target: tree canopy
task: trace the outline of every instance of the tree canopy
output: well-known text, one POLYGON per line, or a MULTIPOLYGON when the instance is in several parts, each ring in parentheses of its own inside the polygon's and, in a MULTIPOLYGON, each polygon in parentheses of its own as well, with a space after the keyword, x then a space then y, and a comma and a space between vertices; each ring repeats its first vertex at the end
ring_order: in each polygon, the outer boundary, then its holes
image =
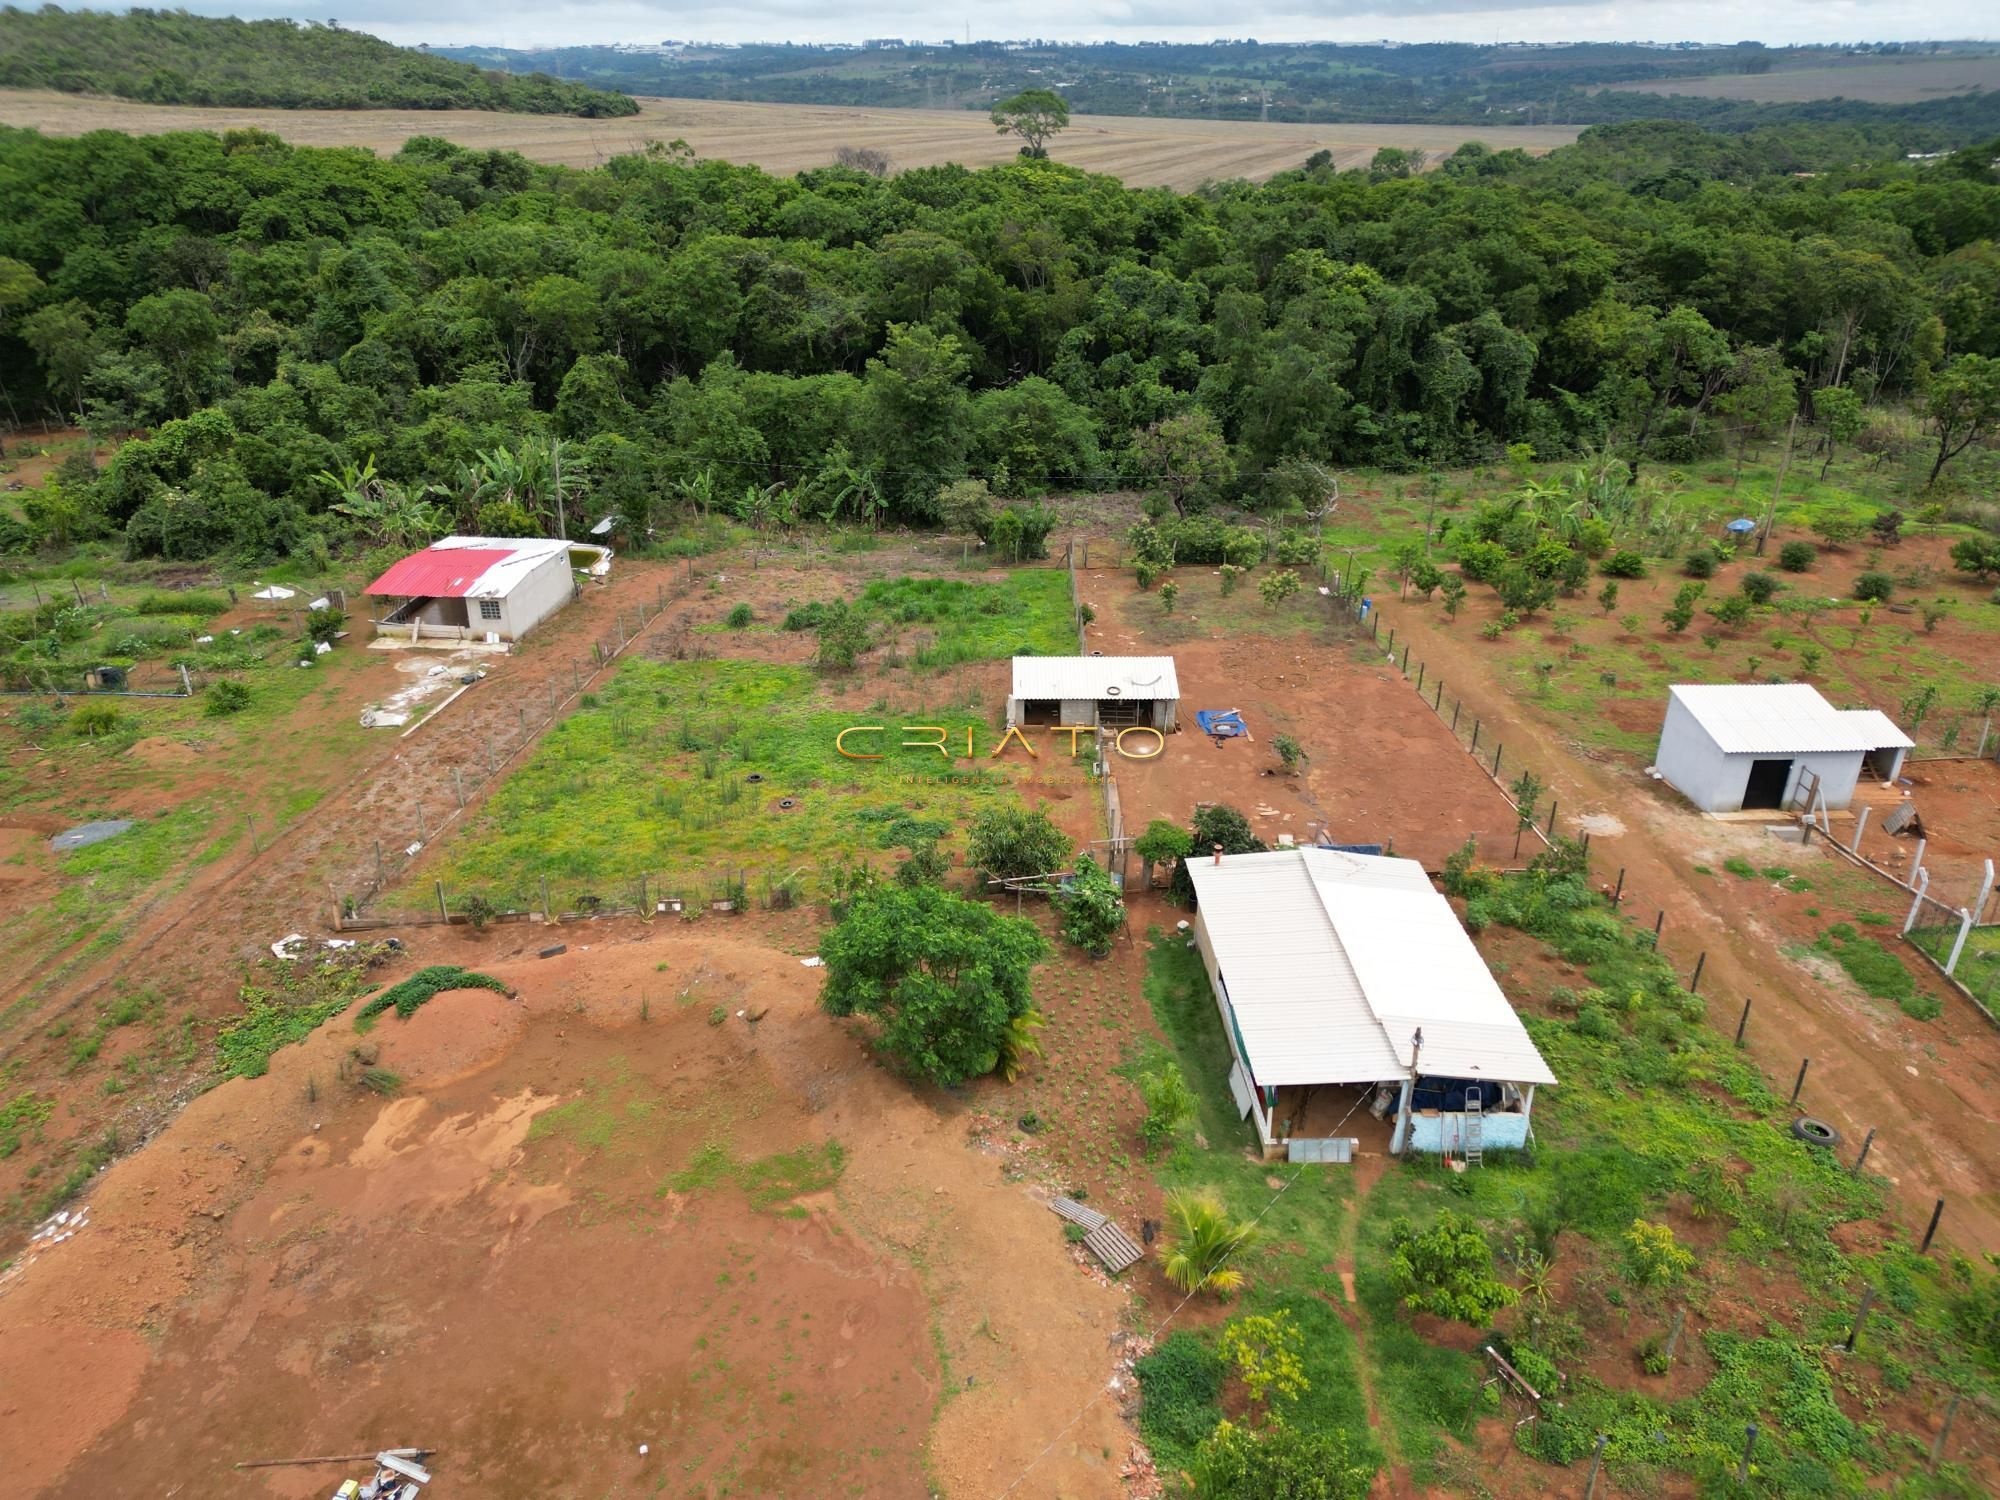
POLYGON ((928 885, 882 885, 856 897, 843 920, 823 937, 819 949, 827 970, 820 1005, 833 1016, 870 1015, 880 1021, 882 1046, 920 1076, 950 1086, 992 1071, 1000 1062, 1011 1024, 1031 1011, 1031 970, 1049 954, 1049 945, 1032 923, 928 885))
POLYGON ((1023 140, 1022 155, 1037 159, 1048 157, 1047 141, 1069 125, 1069 105, 1059 94, 1044 88, 1030 88, 995 103, 990 111, 992 120, 998 132, 1016 134, 1023 140))
MULTIPOLYGON (((1864 441, 1819 390, 1853 391, 1867 409, 1922 402, 1948 467, 1993 432, 1980 371, 2000 356, 2000 183, 1974 159, 1915 164, 1860 152, 1843 136, 1717 136, 1688 125, 1651 122, 1601 127, 1543 159, 1467 146, 1411 178, 1318 166, 1189 194, 1131 189, 1050 161, 914 169, 886 179, 836 165, 783 179, 663 147, 580 172, 417 137, 393 157, 289 146, 262 131, 64 138, 0 129, 0 391, 21 420, 78 416, 101 439, 132 437, 102 471, 65 474, 64 536, 121 539, 130 554, 195 558, 226 549, 252 558, 376 539, 381 527, 318 477, 373 465, 384 498, 424 504, 447 527, 577 524, 614 511, 636 532, 663 509, 726 514, 760 528, 823 519, 931 524, 957 481, 984 481, 996 502, 989 529, 1037 514, 1005 503, 1057 490, 1152 487, 1190 513, 1212 504, 1295 513, 1303 475, 1356 465, 1423 471, 1528 444, 1542 463, 1606 451, 1678 464, 1784 427, 1792 406, 1839 443, 1864 441), (568 444, 561 488, 544 457, 568 444)), ((1174 531, 1175 560, 1229 562, 1260 539, 1192 514, 1174 531)), ((10 519, 0 549, 52 544, 54 532, 10 519)), ((1528 570, 1508 587, 1533 604, 1553 580, 1528 570)))
POLYGON ((250 21, 144 8, 127 11, 65 10, 46 4, 36 10, 0 7, 0 87, 45 89, 132 99, 156 104, 294 108, 476 109, 602 117, 636 114, 637 103, 621 94, 560 80, 538 71, 494 72, 343 29, 335 22, 301 25, 282 19, 250 21))

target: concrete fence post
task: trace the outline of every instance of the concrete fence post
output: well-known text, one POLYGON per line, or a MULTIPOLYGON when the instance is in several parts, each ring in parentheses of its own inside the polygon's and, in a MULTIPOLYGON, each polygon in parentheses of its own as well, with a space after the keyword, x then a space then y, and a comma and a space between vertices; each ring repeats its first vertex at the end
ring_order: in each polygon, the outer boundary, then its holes
POLYGON ((1974 913, 1969 909, 1962 909, 1960 913, 1960 926, 1944 966, 1945 972, 1949 975, 1953 973, 1973 925, 1974 913))
POLYGON ((1914 895, 1908 914, 1901 930, 1905 937, 1913 929, 1923 903, 1929 879, 1920 869, 1912 872, 1913 876, 1914 895))
POLYGON ((1927 846, 1927 836, 1919 838, 1912 866, 1912 880, 1914 881, 1917 872, 1922 870, 1927 846))
POLYGON ((1859 847, 1873 807, 1864 805, 1857 816, 1855 831, 1849 846, 1850 851, 1858 855, 1859 847))

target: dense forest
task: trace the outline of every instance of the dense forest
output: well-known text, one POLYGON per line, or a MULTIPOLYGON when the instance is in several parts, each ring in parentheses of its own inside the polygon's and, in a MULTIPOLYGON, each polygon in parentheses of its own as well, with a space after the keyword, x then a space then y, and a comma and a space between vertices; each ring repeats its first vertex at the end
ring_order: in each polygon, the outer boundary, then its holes
POLYGON ((392 45, 372 36, 327 25, 211 18, 175 11, 137 9, 127 12, 66 11, 47 5, 35 11, 0 7, 0 87, 33 88, 134 99, 159 104, 239 107, 473 109, 602 117, 636 113, 637 104, 621 95, 527 70, 489 70, 392 45))
MULTIPOLYGON (((519 52, 487 47, 439 48, 440 55, 519 72, 536 70, 637 94, 855 106, 985 107, 1024 88, 1054 86, 1081 112, 1318 123, 1387 122, 1589 124, 1673 117, 1732 131, 1810 121, 1867 128, 1875 139, 1916 151, 1961 145, 2000 133, 2000 89, 1890 106, 1837 98, 1782 105, 1603 89, 1605 84, 1894 60, 1904 54, 1898 43, 1872 49, 1732 47, 1679 49, 1645 45, 1592 43, 1531 48, 1452 43, 1399 46, 1219 41, 1206 43, 968 43, 864 48, 777 44, 639 51, 597 45, 519 52)), ((1992 56, 1991 46, 1909 49, 1967 57, 1992 56)))
POLYGON ((79 455, 0 526, 7 549, 119 536, 132 555, 268 554, 416 538, 451 526, 524 531, 615 509, 634 525, 669 503, 768 524, 794 518, 931 521, 949 482, 976 475, 1004 495, 1147 483, 1182 507, 1295 505, 1323 464, 1422 467, 1487 459, 1518 442, 1549 458, 1596 448, 1671 464, 1782 430, 1794 411, 1857 445, 1919 413, 1940 453, 1972 451, 2000 413, 2000 199, 1993 144, 1922 165, 1893 160, 1809 171, 1793 164, 1849 158, 1852 139, 1800 131, 1736 137, 1657 122, 1600 128, 1543 160, 1468 144, 1422 176, 1399 151, 1347 173, 1316 159, 1263 185, 1138 191, 1051 161, 915 169, 886 179, 837 166, 784 179, 662 147, 580 172, 419 137, 389 161, 359 151, 294 148, 263 132, 59 139, 0 131, 0 353, 0 412, 82 420, 119 447, 100 470, 79 455))

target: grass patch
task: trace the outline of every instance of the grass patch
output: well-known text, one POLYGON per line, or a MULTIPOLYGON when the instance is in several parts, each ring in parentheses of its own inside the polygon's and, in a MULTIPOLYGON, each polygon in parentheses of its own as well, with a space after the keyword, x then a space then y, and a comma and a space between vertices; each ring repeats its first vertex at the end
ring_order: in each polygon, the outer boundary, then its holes
POLYGON ((42 1127, 53 1111, 54 1099, 30 1091, 21 1093, 0 1108, 0 1160, 14 1156, 27 1139, 40 1140, 42 1127))
MULTIPOLYGON (((499 909, 539 907, 542 877, 565 907, 635 901, 641 876, 653 878, 653 889, 698 897, 720 872, 781 875, 812 870, 842 851, 873 845, 904 818, 961 830, 995 797, 1010 795, 1014 779, 1050 764, 1050 746, 1032 761, 1015 747, 1002 762, 989 758, 997 736, 967 705, 877 703, 858 711, 822 707, 813 674, 803 668, 738 661, 664 662, 624 661, 599 691, 599 702, 557 725, 497 791, 436 872, 453 898, 482 893, 499 909), (939 755, 934 741, 905 749, 903 724, 942 725, 956 760, 939 755), (851 759, 835 746, 841 731, 857 724, 883 727, 847 743, 880 759, 851 759), (963 760, 966 732, 974 734, 975 760, 963 760)), ((412 906, 427 900, 427 883, 397 898, 412 906)))
POLYGON ((1840 923, 1831 928, 1813 945, 1817 951, 1830 955, 1864 992, 1875 998, 1893 1002, 1913 1016, 1931 1020, 1938 1012, 1937 1002, 1929 996, 1920 994, 1906 965, 1874 938, 1859 937, 1851 925, 1840 923), (1929 1015, 1918 1014, 1928 1008, 1929 1015))
POLYGON ((238 994, 244 1013, 224 1026, 217 1035, 218 1063, 223 1077, 257 1077, 267 1073, 271 1056, 280 1048, 301 1041, 324 1022, 345 1009, 367 988, 365 965, 356 949, 346 951, 357 956, 343 962, 299 960, 289 964, 267 959, 259 965, 259 982, 244 985, 238 994))
POLYGON ((491 976, 455 965, 433 965, 424 969, 370 999, 356 1017, 355 1032, 359 1034, 371 1029, 375 1018, 392 1007, 400 1019, 407 1019, 436 994, 452 990, 485 989, 507 995, 507 985, 491 976))
POLYGON ((1723 861, 1723 868, 1733 875, 1745 879, 1754 879, 1758 871, 1748 860, 1739 856, 1733 856, 1723 861))
POLYGON ((661 1196, 668 1192, 693 1193, 730 1183, 742 1191, 757 1209, 771 1209, 802 1196, 829 1190, 843 1174, 847 1154, 838 1142, 829 1140, 818 1147, 805 1147, 748 1160, 736 1158, 725 1144, 711 1142, 698 1150, 687 1167, 669 1175, 659 1189, 661 1196))

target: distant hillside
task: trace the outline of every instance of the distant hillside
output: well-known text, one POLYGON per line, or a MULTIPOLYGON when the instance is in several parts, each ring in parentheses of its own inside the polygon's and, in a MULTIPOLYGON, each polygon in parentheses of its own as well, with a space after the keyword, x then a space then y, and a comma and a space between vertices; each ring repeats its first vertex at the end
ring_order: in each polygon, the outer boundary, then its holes
POLYGON ((539 74, 492 71, 392 45, 371 36, 317 24, 205 18, 178 11, 135 10, 125 13, 0 8, 0 87, 39 88, 165 104, 243 107, 472 109, 597 117, 635 114, 638 105, 620 94, 539 74))
POLYGON ((525 52, 489 47, 439 48, 439 55, 514 72, 532 70, 633 94, 821 105, 987 109, 993 101, 1028 87, 1055 87, 1079 113, 1315 124, 1386 123, 1585 125, 1665 117, 1732 131, 1802 123, 1840 123, 1906 149, 1930 149, 1989 138, 2000 120, 2000 88, 1976 92, 2000 53, 1991 43, 1770 48, 1754 43, 1717 47, 1592 43, 1540 46, 1445 43, 1402 46, 1226 41, 1198 43, 977 43, 583 46, 525 52), (1838 97, 1843 79, 1877 75, 1895 63, 1899 93, 1838 97), (1751 81, 1746 92, 1714 88, 1710 75, 1751 81), (1801 92, 1809 72, 1821 92, 1801 92))

